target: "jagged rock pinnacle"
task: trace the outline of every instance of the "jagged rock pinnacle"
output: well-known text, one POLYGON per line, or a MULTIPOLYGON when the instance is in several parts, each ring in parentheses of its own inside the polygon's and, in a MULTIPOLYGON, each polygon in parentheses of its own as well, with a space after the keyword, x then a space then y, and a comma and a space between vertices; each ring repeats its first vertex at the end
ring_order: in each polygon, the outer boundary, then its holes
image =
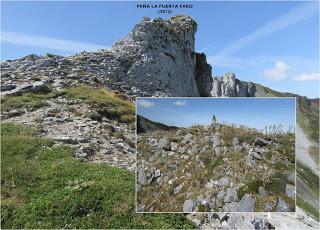
POLYGON ((159 18, 151 20, 144 20, 136 25, 132 31, 123 39, 119 41, 113 46, 112 50, 119 59, 125 58, 127 66, 126 73, 122 76, 126 82, 138 88, 142 88, 146 91, 154 93, 158 91, 170 96, 209 96, 212 87, 211 66, 206 63, 205 55, 195 53, 195 33, 197 29, 197 24, 190 16, 178 15, 167 20, 159 18))
POLYGON ((255 83, 249 82, 241 81, 236 78, 234 73, 230 72, 228 72, 222 77, 214 77, 212 86, 211 95, 213 97, 262 97, 267 96, 267 92, 265 92, 264 88, 258 84, 253 84, 255 83))

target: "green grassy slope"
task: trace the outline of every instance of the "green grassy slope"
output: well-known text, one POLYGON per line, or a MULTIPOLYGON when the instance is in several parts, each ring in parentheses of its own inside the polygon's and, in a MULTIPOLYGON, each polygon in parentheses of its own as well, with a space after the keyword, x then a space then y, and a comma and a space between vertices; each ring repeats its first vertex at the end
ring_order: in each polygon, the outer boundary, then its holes
MULTIPOLYGON (((297 107, 296 116, 297 114, 297 123, 303 130, 312 143, 312 145, 309 150, 310 154, 315 160, 319 165, 319 99, 310 99, 295 94, 287 93, 283 93, 272 90, 266 87, 259 85, 264 89, 268 96, 273 97, 296 97, 297 107)), ((305 187, 304 190, 297 187, 298 191, 297 198, 297 205, 310 214, 316 219, 319 220, 319 204, 317 209, 313 207, 318 205, 316 205, 309 203, 302 198, 307 195, 313 197, 319 201, 319 177, 316 175, 307 167, 298 162, 297 165, 297 176, 301 181, 301 186, 307 186, 307 191, 305 187), (309 194, 303 194, 307 192, 309 194)))
POLYGON ((135 214, 135 185, 134 174, 126 170, 100 165, 85 163, 75 159, 72 155, 72 149, 62 146, 53 145, 52 141, 37 137, 37 132, 26 127, 9 124, 2 124, 1 145, 2 158, 1 165, 1 193, 2 203, 1 228, 8 228, 122 228, 193 228, 194 226, 182 215, 165 214, 160 215, 135 214))

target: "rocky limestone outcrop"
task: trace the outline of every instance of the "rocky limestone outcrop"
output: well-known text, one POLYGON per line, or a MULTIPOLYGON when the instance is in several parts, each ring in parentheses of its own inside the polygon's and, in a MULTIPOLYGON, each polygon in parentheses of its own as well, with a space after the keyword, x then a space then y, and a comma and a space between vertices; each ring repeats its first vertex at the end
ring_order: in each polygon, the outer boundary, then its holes
POLYGON ((147 89, 148 92, 155 92, 159 91, 171 96, 195 96, 204 95, 208 96, 211 90, 210 84, 212 80, 211 75, 211 67, 206 62, 205 55, 195 53, 195 40, 194 36, 197 29, 197 24, 190 16, 179 15, 166 20, 159 18, 151 20, 145 20, 137 24, 132 31, 122 40, 116 43, 112 49, 120 59, 124 58, 128 66, 125 73, 120 77, 127 82, 139 88, 147 89), (127 60, 129 56, 131 60, 127 60), (198 87, 201 89, 199 93, 198 87))
POLYGON ((91 53, 83 52, 77 55, 66 57, 54 55, 41 56, 31 55, 21 59, 10 61, 1 62, 2 74, 1 91, 10 91, 4 94, 9 94, 13 90, 18 91, 20 85, 28 85, 33 81, 50 83, 58 87, 64 87, 71 84, 78 83, 97 85, 104 85, 112 89, 116 89, 133 96, 209 96, 212 88, 211 66, 207 64, 205 55, 195 53, 195 35, 197 28, 197 24, 190 16, 178 15, 166 20, 158 18, 152 20, 146 19, 137 24, 125 38, 115 43, 111 49, 91 53))
POLYGON ((213 80, 211 94, 212 97, 264 97, 268 96, 268 95, 265 88, 260 85, 255 83, 242 81, 236 78, 234 73, 230 72, 228 72, 222 77, 214 77, 213 80))

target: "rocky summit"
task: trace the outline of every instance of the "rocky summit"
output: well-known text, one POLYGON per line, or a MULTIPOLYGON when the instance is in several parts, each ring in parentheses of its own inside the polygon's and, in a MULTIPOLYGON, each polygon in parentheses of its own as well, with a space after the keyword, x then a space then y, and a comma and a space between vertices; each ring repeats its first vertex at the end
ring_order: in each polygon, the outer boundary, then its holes
POLYGON ((179 15, 166 20, 159 18, 151 20, 144 20, 136 25, 132 31, 123 39, 115 43, 111 49, 90 53, 84 52, 78 55, 67 57, 48 55, 41 57, 33 55, 14 61, 6 61, 1 64, 2 72, 2 91, 9 91, 31 84, 36 81, 50 83, 58 87, 62 87, 76 83, 82 83, 94 85, 101 84, 113 89, 119 89, 127 93, 142 96, 146 95, 171 96, 209 96, 212 88, 211 66, 207 64, 205 54, 195 53, 195 33, 197 29, 197 24, 191 17, 179 15))
POLYGON ((294 139, 294 133, 277 132, 266 137, 258 130, 243 126, 240 127, 218 123, 215 118, 210 126, 193 126, 189 128, 180 128, 176 130, 170 130, 160 129, 138 135, 137 158, 137 168, 138 210, 152 212, 245 212, 290 212, 295 211, 295 183, 289 180, 294 174, 295 168, 294 139))

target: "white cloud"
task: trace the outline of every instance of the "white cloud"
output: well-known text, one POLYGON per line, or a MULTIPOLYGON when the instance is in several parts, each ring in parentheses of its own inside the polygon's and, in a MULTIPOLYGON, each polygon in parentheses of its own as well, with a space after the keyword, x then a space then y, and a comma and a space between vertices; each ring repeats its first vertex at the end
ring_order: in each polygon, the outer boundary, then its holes
POLYGON ((286 78, 287 76, 287 70, 289 66, 282 61, 277 61, 275 64, 274 68, 265 70, 263 71, 263 75, 268 78, 272 80, 282 80, 286 78))
POLYGON ((1 41, 7 43, 23 45, 27 46, 44 48, 63 51, 73 52, 92 51, 96 51, 99 49, 106 49, 110 47, 91 43, 87 43, 69 40, 60 39, 41 36, 37 36, 20 33, 4 31, 1 31, 1 41))
POLYGON ((188 101, 186 101, 179 100, 173 103, 177 106, 186 106, 187 102, 188 101))
POLYGON ((143 107, 151 107, 155 105, 155 103, 149 101, 144 99, 138 99, 138 104, 143 107))
POLYGON ((319 81, 320 79, 320 73, 303 73, 299 75, 294 78, 294 80, 299 81, 319 81))
POLYGON ((313 1, 310 3, 306 3, 300 4, 286 13, 268 22, 256 30, 249 34, 237 40, 216 54, 216 58, 228 56, 247 46, 251 44, 255 41, 262 37, 273 33, 307 19, 316 14, 318 8, 313 1))

